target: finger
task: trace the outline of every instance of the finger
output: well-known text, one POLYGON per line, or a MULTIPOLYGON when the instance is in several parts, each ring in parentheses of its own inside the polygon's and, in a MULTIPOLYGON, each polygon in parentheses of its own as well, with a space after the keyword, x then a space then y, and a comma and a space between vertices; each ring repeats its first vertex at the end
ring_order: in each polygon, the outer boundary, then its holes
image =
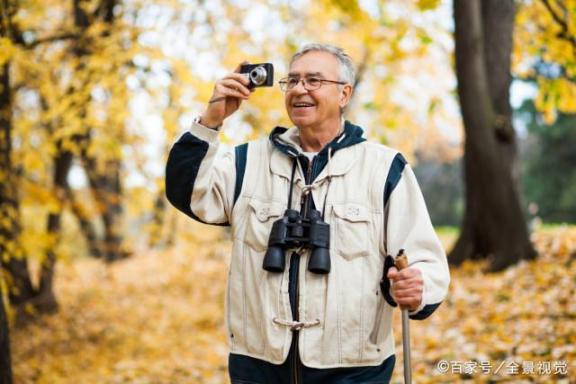
POLYGON ((415 279, 407 279, 405 280, 398 280, 394 281, 394 287, 397 289, 409 289, 413 288, 422 289, 423 285, 422 281, 415 279))
POLYGON ((230 76, 235 76, 235 78, 242 82, 245 86, 249 84, 248 74, 246 73, 240 73, 241 68, 243 65, 250 64, 245 60, 237 66, 234 71, 230 76))
POLYGON ((406 280, 421 279, 421 275, 420 271, 413 268, 408 268, 400 271, 399 272, 397 278, 399 280, 406 280))
POLYGON ((407 275, 412 276, 421 276, 421 271, 417 268, 413 267, 409 267, 404 270, 407 275))
POLYGON ((226 90, 237 92, 247 97, 251 95, 248 89, 241 84, 237 82, 234 80, 222 80, 218 85, 216 89, 218 92, 222 92, 226 90))
POLYGON ((248 74, 244 73, 231 73, 229 74, 223 78, 223 80, 233 79, 247 86, 249 83, 248 74))
POLYGON ((422 292, 422 290, 416 287, 410 287, 412 288, 393 289, 394 294, 399 297, 410 297, 414 296, 415 297, 419 296, 422 292))
POLYGON ((397 275, 398 275, 398 271, 396 267, 392 267, 388 270, 387 277, 387 278, 394 281, 395 280, 397 275))
POLYGON ((415 292, 395 292, 393 296, 394 298, 398 303, 415 302, 419 303, 421 301, 422 297, 423 296, 419 293, 415 292))
POLYGON ((395 297, 395 301, 396 300, 398 304, 404 304, 415 303, 419 301, 419 297, 416 295, 406 296, 398 295, 396 296, 395 297))
POLYGON ((233 89, 242 93, 247 96, 251 95, 250 94, 250 90, 240 82, 234 79, 223 79, 220 84, 228 88, 233 89))
POLYGON ((248 96, 235 89, 224 87, 223 87, 217 92, 218 96, 215 95, 213 99, 211 100, 219 99, 223 96, 226 97, 230 97, 244 100, 248 100, 248 96))

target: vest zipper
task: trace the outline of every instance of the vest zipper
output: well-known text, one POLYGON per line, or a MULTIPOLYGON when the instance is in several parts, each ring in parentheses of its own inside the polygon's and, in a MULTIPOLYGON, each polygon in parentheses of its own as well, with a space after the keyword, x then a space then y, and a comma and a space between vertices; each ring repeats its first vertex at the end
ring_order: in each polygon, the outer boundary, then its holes
MULTIPOLYGON (((292 369, 292 384, 300 384, 301 364, 299 357, 299 349, 298 347, 299 331, 294 329, 293 334, 293 342, 294 346, 293 350, 292 369)), ((295 301, 294 320, 299 322, 299 267, 300 255, 298 255, 294 265, 298 269, 295 274, 295 301)), ((303 217, 307 216, 310 206, 311 195, 307 194, 302 196, 301 201, 301 212, 303 217)), ((305 176, 306 184, 309 185, 313 176, 314 162, 315 156, 311 161, 307 159, 308 163, 307 171, 305 176)))
MULTIPOLYGON (((300 367, 299 352, 298 343, 299 333, 298 329, 293 331, 294 345, 293 362, 292 367, 293 365, 293 370, 292 374, 294 379, 292 380, 293 384, 300 384, 300 367)), ((298 292, 299 294, 298 284, 296 284, 296 306, 298 306, 298 292)), ((298 318, 295 320, 298 321, 298 318)))
MULTIPOLYGON (((312 178, 313 174, 312 173, 314 169, 314 167, 316 155, 312 160, 308 162, 307 174, 305 176, 306 183, 308 186, 312 182, 312 178)), ((308 194, 301 196, 304 201, 303 213, 303 217, 307 217, 310 205, 311 196, 311 192, 308 192, 308 194)))

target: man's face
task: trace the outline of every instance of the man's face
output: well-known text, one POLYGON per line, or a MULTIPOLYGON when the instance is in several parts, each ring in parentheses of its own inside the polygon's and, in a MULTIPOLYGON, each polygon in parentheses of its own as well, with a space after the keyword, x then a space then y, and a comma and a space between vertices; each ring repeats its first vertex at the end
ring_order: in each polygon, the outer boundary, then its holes
MULTIPOLYGON (((307 91, 301 82, 285 94, 285 103, 288 114, 293 124, 301 128, 313 128, 340 121, 340 109, 348 103, 352 90, 350 85, 341 86, 337 84, 326 82, 322 83, 321 87, 315 90, 307 91)), ((339 61, 331 53, 320 51, 313 51, 305 54, 294 61, 291 66, 288 76, 303 78, 312 77, 341 82, 339 61)))

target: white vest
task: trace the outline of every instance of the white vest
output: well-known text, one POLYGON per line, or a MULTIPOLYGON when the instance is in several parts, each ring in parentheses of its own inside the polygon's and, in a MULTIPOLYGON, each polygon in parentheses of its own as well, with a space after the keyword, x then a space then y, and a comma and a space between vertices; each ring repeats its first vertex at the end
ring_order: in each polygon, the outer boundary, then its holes
MULTIPOLYGON (((411 169, 407 166, 393 193, 385 215, 383 195, 388 172, 396 151, 376 143, 364 142, 337 150, 310 187, 317 210, 321 210, 326 199, 325 221, 330 224, 330 238, 331 272, 326 275, 313 274, 306 269, 310 251, 302 251, 298 278, 299 349, 302 362, 308 367, 325 368, 379 365, 394 352, 394 341, 391 326, 393 308, 386 303, 379 291, 385 253, 394 254, 402 247, 406 250, 410 265, 420 269, 424 279, 424 298, 421 306, 441 302, 446 294, 449 278, 446 257, 431 224, 421 193, 411 169)), ((217 158, 217 134, 195 125, 191 133, 211 143, 210 148, 200 167, 191 200, 191 211, 206 222, 230 221, 233 231, 233 246, 226 301, 226 321, 231 352, 249 356, 277 364, 284 362, 289 352, 293 334, 290 328, 293 323, 288 290, 290 251, 286 251, 286 266, 283 274, 264 271, 262 264, 273 222, 279 219, 287 208, 293 159, 279 150, 266 138, 249 143, 245 173, 241 192, 236 202, 233 201, 235 174, 233 152, 217 158)), ((305 181, 299 166, 294 179, 292 209, 298 209, 305 181)), ((299 150, 296 128, 283 133, 281 137, 299 150)))

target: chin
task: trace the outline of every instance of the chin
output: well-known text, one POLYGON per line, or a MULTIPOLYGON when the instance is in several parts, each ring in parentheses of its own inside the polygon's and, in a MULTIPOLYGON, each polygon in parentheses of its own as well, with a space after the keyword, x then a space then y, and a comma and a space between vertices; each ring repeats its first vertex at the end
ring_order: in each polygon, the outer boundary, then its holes
POLYGON ((299 127, 307 126, 315 124, 314 123, 314 119, 310 118, 311 117, 291 116, 290 118, 293 124, 299 127))

